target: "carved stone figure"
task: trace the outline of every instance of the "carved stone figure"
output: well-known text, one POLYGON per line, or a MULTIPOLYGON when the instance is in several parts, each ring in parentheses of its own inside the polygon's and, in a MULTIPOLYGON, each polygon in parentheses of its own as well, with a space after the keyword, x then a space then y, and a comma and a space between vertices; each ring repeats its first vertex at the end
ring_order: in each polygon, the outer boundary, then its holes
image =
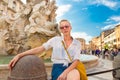
POLYGON ((0 27, 0 36, 2 39, 1 38, 0 43, 4 43, 2 44, 0 44, 0 47, 3 54, 4 51, 4 54, 17 54, 21 52, 34 47, 39 46, 48 39, 56 35, 57 35, 56 29, 57 25, 55 22, 55 16, 56 16, 55 12, 57 8, 55 5, 55 1, 43 0, 27 0, 28 2, 28 3, 23 5, 24 7, 25 8, 16 13, 12 14, 8 14, 0 16, 0 25, 3 25, 1 26, 0 27), (34 41, 35 36, 37 37, 36 40, 36 42, 34 42, 35 40, 34 41), (5 34, 2 34, 3 33, 5 34), (34 44, 35 43, 37 44, 34 44))

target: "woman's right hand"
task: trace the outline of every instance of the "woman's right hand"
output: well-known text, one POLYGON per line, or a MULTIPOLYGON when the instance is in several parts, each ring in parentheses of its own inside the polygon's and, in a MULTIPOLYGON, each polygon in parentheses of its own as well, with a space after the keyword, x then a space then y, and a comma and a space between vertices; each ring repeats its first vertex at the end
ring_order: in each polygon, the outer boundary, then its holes
POLYGON ((10 61, 8 67, 9 65, 10 71, 12 69, 20 58, 19 54, 17 55, 10 61))

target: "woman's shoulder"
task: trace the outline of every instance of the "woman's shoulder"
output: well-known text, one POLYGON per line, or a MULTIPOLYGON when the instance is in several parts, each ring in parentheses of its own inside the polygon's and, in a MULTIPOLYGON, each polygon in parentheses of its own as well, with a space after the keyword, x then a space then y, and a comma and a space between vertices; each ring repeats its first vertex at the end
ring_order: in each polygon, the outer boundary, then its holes
POLYGON ((55 36, 50 39, 54 40, 60 40, 62 38, 59 36, 55 36))

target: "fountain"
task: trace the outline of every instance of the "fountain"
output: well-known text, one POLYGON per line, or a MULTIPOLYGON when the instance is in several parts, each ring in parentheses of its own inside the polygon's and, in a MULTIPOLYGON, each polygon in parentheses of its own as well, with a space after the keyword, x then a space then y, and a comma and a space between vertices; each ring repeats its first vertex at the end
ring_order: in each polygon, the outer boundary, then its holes
MULTIPOLYGON (((13 13, 9 4, 10 3, 16 3, 18 2, 13 2, 13 0, 11 1, 9 1, 8 5, 3 6, 6 8, 7 7, 7 13, 9 10, 9 13, 4 14, 2 14, 6 12, 4 9, 2 13, 0 16, 0 38, 1 36, 0 43, 0 54, 6 55, 13 54, 17 54, 19 53, 27 50, 41 45, 45 42, 52 37, 57 35, 57 33, 56 29, 57 25, 55 21, 56 21, 55 18, 56 15, 55 12, 57 8, 55 4, 55 0, 49 1, 51 0, 30 0, 26 3, 28 4, 22 4, 20 5, 24 7, 23 8, 22 10, 20 6, 20 10, 13 13), (11 14, 10 12, 11 9, 11 14), (34 44, 35 43, 37 44, 34 44)), ((16 7, 19 7, 19 5, 17 6, 16 4, 16 7)), ((3 1, 5 4, 4 0, 3 1)), ((48 53, 47 51, 46 53, 48 53)))
MULTIPOLYGON (((20 11, 13 14, 9 14, 9 18, 7 13, 7 15, 1 15, 0 13, 0 38, 1 36, 0 43, 0 54, 7 55, 13 54, 17 54, 19 53, 27 50, 41 45, 45 42, 52 37, 57 35, 57 31, 56 29, 57 25, 55 21, 56 21, 55 19, 56 15, 55 12, 57 8, 55 5, 55 0, 49 1, 51 0, 39 0, 41 1, 35 0, 29 0, 29 1, 25 6, 24 4, 24 8, 20 11)), ((80 58, 81 60, 85 65, 86 69, 89 69, 95 67, 99 64, 98 57, 90 55, 86 55, 82 54, 80 58)), ((6 78, 9 72, 8 66, 7 64, 5 65, 0 65, 0 79, 2 80, 6 80, 6 78)), ((48 71, 48 76, 50 75, 52 63, 45 63, 46 71, 48 71)), ((47 55, 47 57, 50 57, 51 50, 44 52, 44 54, 48 54, 45 56, 45 59, 47 55)))
POLYGON ((87 70, 88 69, 93 68, 97 66, 99 63, 99 58, 96 56, 90 55, 82 54, 80 58, 81 62, 83 62, 87 70))

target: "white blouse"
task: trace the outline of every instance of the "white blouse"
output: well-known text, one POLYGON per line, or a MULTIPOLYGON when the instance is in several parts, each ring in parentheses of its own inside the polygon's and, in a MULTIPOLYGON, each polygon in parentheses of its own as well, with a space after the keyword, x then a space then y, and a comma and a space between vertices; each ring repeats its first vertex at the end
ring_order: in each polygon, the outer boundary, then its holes
MULTIPOLYGON (((57 36, 55 37, 54 37, 49 40, 45 43, 44 42, 43 46, 47 51, 49 48, 53 48, 51 59, 52 62, 55 63, 63 63, 64 65, 68 65, 68 63, 72 62, 70 61, 66 52, 63 46, 61 41, 63 40, 63 37, 57 36)), ((80 41, 79 41, 75 39, 73 39, 72 43, 70 45, 67 49, 72 59, 73 62, 75 60, 78 59, 80 60, 80 54, 81 48, 80 41)))

